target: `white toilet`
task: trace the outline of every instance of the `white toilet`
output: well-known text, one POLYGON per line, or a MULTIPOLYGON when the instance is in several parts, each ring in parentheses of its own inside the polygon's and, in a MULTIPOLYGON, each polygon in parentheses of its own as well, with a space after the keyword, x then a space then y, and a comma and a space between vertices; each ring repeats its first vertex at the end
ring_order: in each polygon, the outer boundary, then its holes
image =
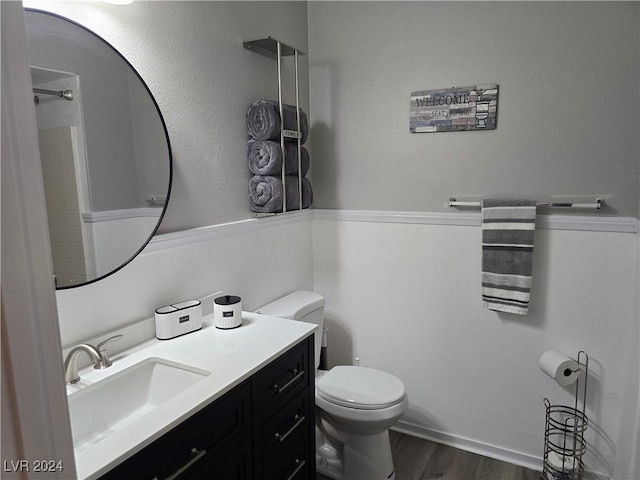
POLYGON ((379 370, 356 366, 337 366, 327 371, 318 370, 324 315, 324 297, 315 292, 305 291, 296 291, 258 309, 257 313, 317 324, 315 339, 316 393, 316 470, 321 474, 337 480, 394 480, 395 476, 388 434, 388 428, 395 424, 406 410, 408 401, 403 383, 397 377, 379 370))

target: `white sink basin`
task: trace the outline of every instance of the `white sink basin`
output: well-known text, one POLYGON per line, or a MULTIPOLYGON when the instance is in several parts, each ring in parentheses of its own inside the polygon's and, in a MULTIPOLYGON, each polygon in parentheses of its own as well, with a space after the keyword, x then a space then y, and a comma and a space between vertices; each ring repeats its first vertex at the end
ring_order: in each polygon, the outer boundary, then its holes
POLYGON ((182 392, 186 389, 207 377, 211 372, 159 358, 153 357, 145 360, 94 384, 88 386, 68 396, 72 432, 75 450, 80 451, 108 437, 122 427, 138 419, 159 405, 182 392))

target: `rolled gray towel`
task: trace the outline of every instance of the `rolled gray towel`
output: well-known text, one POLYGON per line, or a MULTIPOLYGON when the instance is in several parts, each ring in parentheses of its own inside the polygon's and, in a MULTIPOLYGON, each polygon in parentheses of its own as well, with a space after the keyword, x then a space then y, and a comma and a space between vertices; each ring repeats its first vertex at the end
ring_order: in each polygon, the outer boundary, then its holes
MULTIPOLYGON (((283 105, 283 113, 284 121, 282 126, 280 119, 279 106, 278 102, 269 100, 258 100, 249 107, 246 118, 247 130, 248 135, 256 140, 274 140, 280 138, 281 128, 292 130, 296 130, 297 122, 296 107, 288 105, 283 105)), ((306 113, 300 108, 300 119, 301 143, 305 143, 308 136, 308 121, 306 113)), ((297 139, 287 138, 287 141, 294 141, 297 139)))
MULTIPOLYGON (((282 156, 280 143, 273 141, 250 140, 247 145, 247 155, 248 165, 251 172, 256 175, 281 175, 282 163, 282 156)), ((298 175, 298 149, 296 143, 285 143, 285 175, 298 175)), ((305 147, 301 147, 301 176, 306 175, 309 169, 310 163, 309 153, 305 147)))
MULTIPOLYGON (((251 211, 259 213, 278 213, 283 211, 282 204, 282 183, 280 177, 273 176, 255 175, 250 179, 249 186, 249 192, 251 211)), ((299 210, 299 197, 297 176, 287 176, 285 181, 287 196, 287 211, 295 210, 299 210)), ((313 202, 313 191, 310 181, 305 177, 301 177, 302 183, 303 209, 309 208, 313 202)))

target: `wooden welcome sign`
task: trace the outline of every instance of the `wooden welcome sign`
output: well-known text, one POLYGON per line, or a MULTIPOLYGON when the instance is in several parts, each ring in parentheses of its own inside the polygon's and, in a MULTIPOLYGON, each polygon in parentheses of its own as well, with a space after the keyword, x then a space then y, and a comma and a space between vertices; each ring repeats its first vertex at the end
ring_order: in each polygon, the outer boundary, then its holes
POLYGON ((456 131, 489 130, 496 129, 498 93, 498 85, 494 84, 460 87, 447 89, 412 92, 410 104, 410 133, 456 131))

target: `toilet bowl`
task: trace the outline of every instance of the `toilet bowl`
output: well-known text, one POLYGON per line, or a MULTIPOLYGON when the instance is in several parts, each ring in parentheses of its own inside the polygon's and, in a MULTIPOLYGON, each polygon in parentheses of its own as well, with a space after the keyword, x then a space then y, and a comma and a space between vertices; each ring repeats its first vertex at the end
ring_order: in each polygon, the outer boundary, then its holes
POLYGON ((404 385, 397 377, 379 370, 360 366, 337 366, 327 371, 318 370, 324 313, 324 298, 315 292, 296 291, 258 309, 257 313, 313 323, 317 325, 314 335, 316 378, 315 400, 316 404, 316 471, 335 480, 394 480, 395 476, 388 433, 388 429, 396 423, 406 410, 408 401, 404 385))

